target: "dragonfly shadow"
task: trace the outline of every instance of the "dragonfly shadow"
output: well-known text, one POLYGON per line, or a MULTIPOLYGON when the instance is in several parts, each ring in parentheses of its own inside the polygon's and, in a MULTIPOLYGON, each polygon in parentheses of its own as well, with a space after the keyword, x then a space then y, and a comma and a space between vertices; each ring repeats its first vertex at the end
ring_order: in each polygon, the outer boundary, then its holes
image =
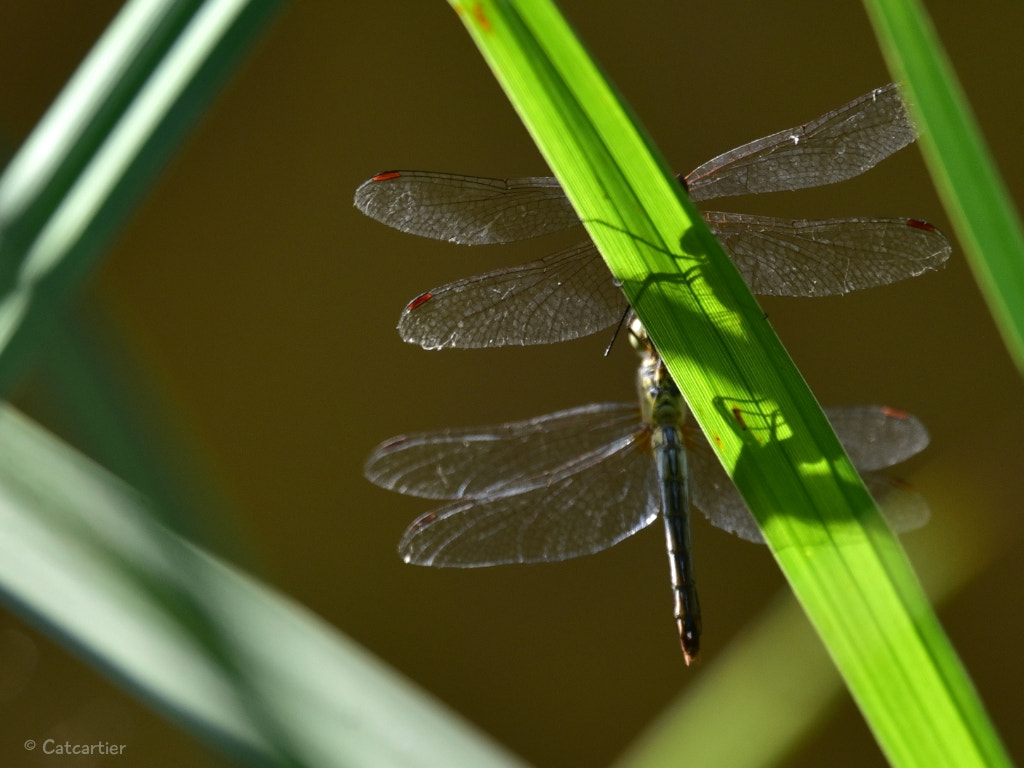
MULTIPOLYGON (((688 329, 711 321, 719 331, 731 334, 734 339, 747 340, 752 334, 742 331, 736 297, 725 293, 721 290, 721 281, 706 279, 710 258, 708 237, 714 238, 710 233, 698 231, 698 227, 690 227, 680 238, 679 251, 668 250, 636 236, 637 241, 668 255, 678 267, 678 271, 666 271, 649 273, 636 280, 625 279, 621 283, 624 292, 642 306, 649 293, 657 294, 660 302, 668 305, 672 323, 680 332, 684 342, 671 348, 694 364, 706 369, 712 367, 717 376, 738 383, 731 368, 718 364, 714 359, 694 353, 692 345, 685 343, 688 329)), ((760 316, 760 322, 766 322, 766 316, 760 316)), ((667 348, 655 343, 661 351, 667 348)))
MULTIPOLYGON (((839 486, 843 497, 847 500, 858 498, 861 482, 839 471, 836 464, 845 457, 841 450, 831 450, 823 454, 820 446, 797 437, 796 431, 806 429, 801 418, 788 419, 780 408, 763 400, 744 400, 720 397, 714 400, 714 406, 743 443, 732 477, 738 488, 767 487, 759 454, 769 451, 782 452, 785 461, 797 467, 801 481, 790 489, 786 497, 778 499, 778 513, 799 520, 805 531, 815 530, 820 532, 821 540, 837 542, 845 537, 840 518, 831 506, 807 501, 835 497, 835 485, 839 486), (807 512, 813 507, 815 514, 807 512)), ((856 510, 862 522, 884 524, 879 517, 871 515, 867 505, 857 505, 856 510)), ((894 510, 889 523, 900 529, 910 529, 923 523, 917 522, 901 523, 899 510, 894 510)), ((884 506, 884 485, 871 490, 878 504, 884 506)), ((901 494, 908 488, 900 481, 894 481, 893 488, 901 494)), ((721 436, 709 435, 709 441, 721 444, 721 436)), ((774 524, 770 518, 758 521, 762 526, 774 524)), ((867 482, 872 477, 869 472, 863 478, 867 482)))
MULTIPOLYGON (((644 246, 669 257, 678 267, 677 271, 648 273, 641 279, 624 279, 619 282, 624 288, 632 284, 635 288, 637 298, 642 301, 645 293, 669 285, 686 287, 704 313, 713 317, 723 312, 708 305, 707 297, 711 294, 718 303, 727 306, 732 302, 715 289, 721 287, 721 281, 702 279, 711 263, 710 248, 715 247, 721 252, 721 245, 709 229, 697 225, 688 227, 678 239, 678 249, 671 249, 604 222, 592 222, 617 231, 644 246), (695 290, 698 285, 700 290, 695 290)), ((670 301, 674 298, 675 290, 661 291, 670 301)), ((729 258, 723 253, 723 258, 729 258)))

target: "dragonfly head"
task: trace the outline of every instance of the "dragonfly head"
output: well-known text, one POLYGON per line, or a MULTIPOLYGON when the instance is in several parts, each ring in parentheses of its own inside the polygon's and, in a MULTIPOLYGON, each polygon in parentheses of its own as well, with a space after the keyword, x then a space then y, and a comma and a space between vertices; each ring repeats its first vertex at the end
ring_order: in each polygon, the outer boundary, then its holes
POLYGON ((628 319, 628 333, 630 342, 633 347, 641 357, 646 357, 656 353, 650 338, 638 316, 630 309, 630 316, 628 319))

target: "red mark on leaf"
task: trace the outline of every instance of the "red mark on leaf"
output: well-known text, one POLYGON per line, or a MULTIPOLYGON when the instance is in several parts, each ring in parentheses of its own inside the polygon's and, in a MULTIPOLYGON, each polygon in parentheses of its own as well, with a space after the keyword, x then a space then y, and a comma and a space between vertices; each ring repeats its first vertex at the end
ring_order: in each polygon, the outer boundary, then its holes
POLYGON ((741 409, 738 407, 734 407, 732 411, 734 418, 737 422, 743 431, 747 431, 748 428, 745 422, 741 409))
POLYGON ((473 14, 481 28, 485 31, 490 32, 491 30, 491 24, 484 10, 482 3, 476 3, 473 8, 473 14))

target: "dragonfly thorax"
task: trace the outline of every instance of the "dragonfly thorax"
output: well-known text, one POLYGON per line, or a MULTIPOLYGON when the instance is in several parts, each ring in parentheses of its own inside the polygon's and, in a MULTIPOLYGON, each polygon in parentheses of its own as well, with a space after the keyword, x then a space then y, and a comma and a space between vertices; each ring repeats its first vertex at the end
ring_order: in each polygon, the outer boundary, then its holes
POLYGON ((668 426, 681 427, 686 418, 687 412, 681 393, 639 319, 634 317, 629 324, 629 333, 631 344, 641 357, 641 361, 638 371, 637 385, 644 421, 651 426, 668 426))
POLYGON ((685 404, 678 388, 660 357, 655 354, 643 359, 639 368, 637 385, 644 421, 652 426, 664 426, 681 427, 685 421, 687 413, 685 404))

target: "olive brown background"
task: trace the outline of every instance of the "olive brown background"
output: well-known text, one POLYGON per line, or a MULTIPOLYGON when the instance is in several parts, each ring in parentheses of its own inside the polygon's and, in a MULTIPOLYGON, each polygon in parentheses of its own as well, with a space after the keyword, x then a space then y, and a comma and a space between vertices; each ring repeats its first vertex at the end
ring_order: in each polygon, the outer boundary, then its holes
MULTIPOLYGON (((655 526, 605 553, 561 564, 440 572, 403 565, 394 551, 399 535, 430 504, 377 490, 362 479, 361 462, 378 441, 400 432, 525 418, 585 403, 633 398, 634 355, 622 344, 604 359, 605 334, 552 347, 431 353, 403 344, 393 329, 401 308, 413 295, 454 278, 521 261, 570 241, 555 239, 505 247, 466 249, 403 235, 363 217, 350 205, 355 186, 380 169, 417 168, 496 176, 546 175, 545 165, 449 6, 445 2, 311 2, 285 8, 113 243, 80 302, 98 309, 123 339, 124 355, 155 391, 187 452, 230 511, 211 546, 301 602, 528 760, 541 766, 606 765, 785 587, 769 553, 696 521, 694 535, 705 625, 704 659, 685 669, 675 637, 661 534, 655 526)), ((981 540, 991 560, 938 611, 1012 753, 1024 755, 1024 672, 1020 586, 1024 580, 1022 436, 1024 394, 956 242, 949 268, 896 286, 829 300, 763 300, 772 323, 823 404, 882 402, 917 413, 933 432, 931 449, 901 470, 932 502, 934 529, 981 540)), ((889 80, 861 5, 854 3, 594 3, 566 0, 561 6, 670 160, 681 172, 743 142, 815 117, 889 80)), ((4 765, 39 765, 44 756, 23 752, 25 738, 125 742, 127 752, 94 765, 215 765, 224 761, 5 611, 0 614, 0 756, 4 765)), ((106 0, 81 3, 0 1, 0 144, 9 152, 20 144, 120 5, 106 0)), ((1024 165, 1020 4, 996 1, 968 6, 943 0, 930 8, 1012 195, 1020 206, 1024 165)), ((833 188, 725 201, 725 209, 790 217, 903 215, 927 219, 954 236, 914 146, 864 176, 833 188)), ((795 766, 884 764, 858 712, 847 698, 786 764, 795 766)), ((14 400, 46 423, 61 424, 28 381, 14 400)))

